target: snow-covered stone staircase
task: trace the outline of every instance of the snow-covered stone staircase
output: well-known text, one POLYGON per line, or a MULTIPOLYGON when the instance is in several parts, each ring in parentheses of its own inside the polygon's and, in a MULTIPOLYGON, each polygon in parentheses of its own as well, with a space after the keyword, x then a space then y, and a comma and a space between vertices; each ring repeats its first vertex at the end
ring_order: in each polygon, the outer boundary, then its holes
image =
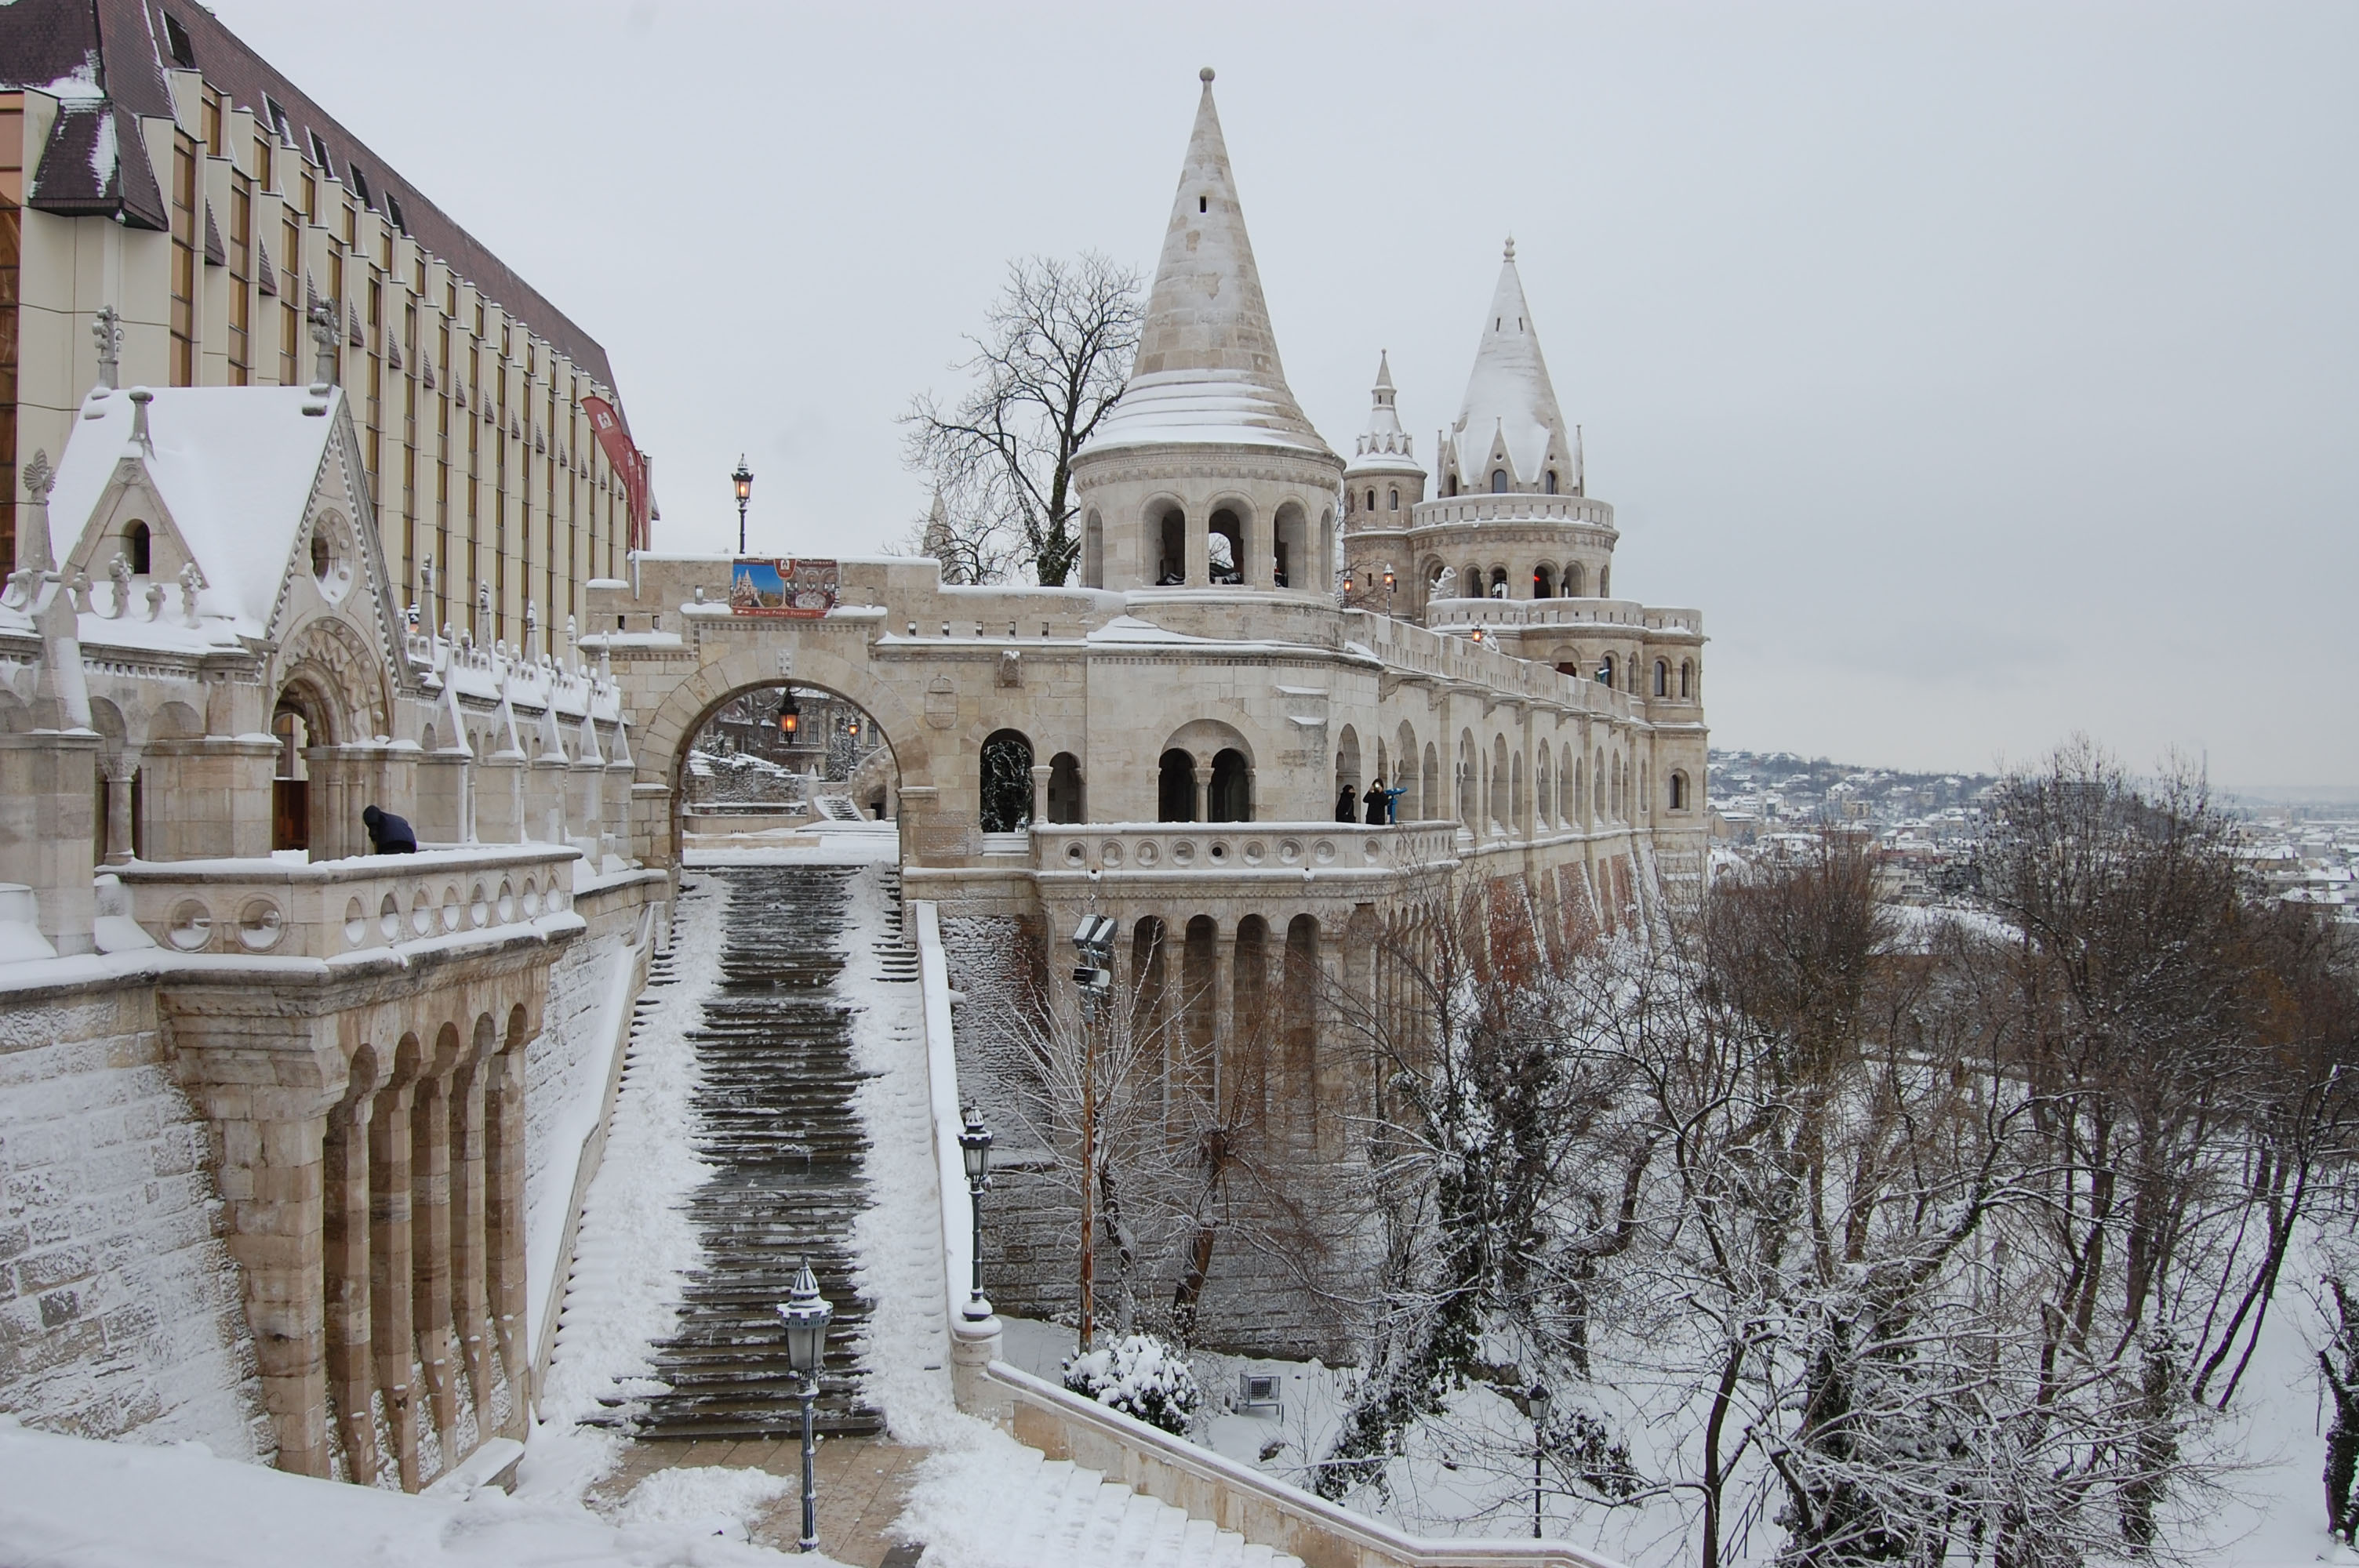
POLYGON ((935 1462, 946 1467, 922 1484, 915 1510, 902 1523, 927 1541, 921 1568, 1303 1568, 1299 1558, 1255 1543, 1069 1461, 1049 1460, 1037 1451, 1002 1439, 984 1452, 948 1455, 935 1462))

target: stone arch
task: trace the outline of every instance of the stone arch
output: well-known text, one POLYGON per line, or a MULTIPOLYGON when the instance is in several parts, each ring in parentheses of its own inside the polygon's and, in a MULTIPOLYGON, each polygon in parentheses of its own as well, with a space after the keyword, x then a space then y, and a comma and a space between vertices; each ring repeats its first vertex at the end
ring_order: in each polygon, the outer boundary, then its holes
POLYGON ((1073 824, 1087 821, 1085 787, 1079 760, 1071 752, 1059 752, 1051 760, 1047 792, 1048 816, 1050 823, 1073 824))
POLYGON ((1208 820, 1214 822, 1247 822, 1253 820, 1252 769, 1246 754, 1234 747, 1224 747, 1214 754, 1208 786, 1208 820))
POLYGON ((1689 777, 1683 770, 1675 769, 1669 773, 1667 784, 1667 804, 1669 811, 1675 813, 1685 813, 1690 809, 1689 777))
MULTIPOLYGON (((1355 800, 1360 789, 1363 773, 1360 742, 1355 728, 1348 723, 1343 726, 1339 735, 1332 784, 1341 796, 1347 795, 1355 800)), ((1345 810, 1339 798, 1338 812, 1345 810)))
POLYGON ((1549 747, 1543 742, 1536 751, 1534 768, 1533 795, 1536 828, 1550 827, 1555 812, 1551 762, 1549 747))
POLYGON ((1141 577, 1151 585, 1174 586, 1187 581, 1187 511, 1177 496, 1161 494, 1148 498, 1141 513, 1141 577))
POLYGON ((1679 696, 1681 700, 1692 700, 1695 694, 1695 663, 1690 659, 1682 659, 1679 668, 1679 696))
POLYGON ((1207 583, 1218 586, 1244 585, 1251 581, 1246 543, 1252 535, 1253 508, 1243 496, 1225 494, 1214 498, 1205 522, 1207 583), (1216 538, 1225 546, 1224 550, 1215 553, 1214 545, 1216 538), (1225 553, 1225 565, 1218 557, 1225 553))
POLYGON ((1440 768, 1438 749, 1434 743, 1429 741, 1424 748, 1419 805, 1420 820, 1438 819, 1444 805, 1440 796, 1440 768))
POLYGON ((1103 515, 1093 507, 1085 514, 1082 538, 1082 586, 1093 588, 1103 588, 1104 578, 1104 551, 1103 515))
POLYGON ((282 643, 273 684, 279 690, 299 680, 307 683, 315 694, 327 731, 319 743, 341 745, 391 734, 391 695, 384 665, 351 624, 334 615, 320 615, 307 621, 282 643))
POLYGON ((1428 795, 1422 792, 1419 775, 1419 750, 1412 726, 1405 719, 1397 728, 1393 756, 1393 772, 1388 784, 1403 792, 1394 804, 1393 819, 1404 823, 1423 820, 1428 795))
POLYGON ((788 685, 831 693, 855 704, 873 719, 901 778, 902 791, 936 785, 927 749, 914 740, 927 730, 924 719, 864 663, 853 663, 811 640, 766 627, 747 639, 747 645, 705 665, 666 692, 644 724, 634 728, 635 784, 665 790, 669 825, 640 824, 638 852, 649 865, 677 864, 679 829, 678 809, 689 743, 716 709, 746 690, 788 685), (782 667, 782 655, 791 654, 790 667, 782 667))
POLYGON ((1544 562, 1534 567, 1532 580, 1532 596, 1536 600, 1556 597, 1557 575, 1552 564, 1544 562))
POLYGON ((1518 750, 1513 756, 1510 762, 1509 827, 1520 837, 1527 830, 1527 806, 1526 767, 1522 752, 1518 750))
POLYGON ((1560 591, 1561 597, 1577 598, 1586 596, 1586 581, 1585 568, 1578 561, 1566 563, 1562 572, 1560 591))
POLYGON ((1470 830, 1477 826, 1478 797, 1477 794, 1479 775, 1474 742, 1470 730, 1462 730, 1456 771, 1458 820, 1470 830))
POLYGON ((1490 755, 1489 789, 1487 803, 1488 818, 1491 823, 1503 827, 1507 826, 1511 818, 1511 806, 1507 797, 1509 767, 1508 752, 1506 736, 1502 733, 1495 735, 1490 755))
POLYGON ((1197 820, 1198 781, 1195 757, 1181 747, 1169 747, 1159 754, 1158 774, 1158 820, 1165 822, 1192 822, 1197 820))
POLYGON ((1297 589, 1315 589, 1317 563, 1313 557, 1307 513, 1299 502, 1288 500, 1278 507, 1272 521, 1272 586, 1297 589))

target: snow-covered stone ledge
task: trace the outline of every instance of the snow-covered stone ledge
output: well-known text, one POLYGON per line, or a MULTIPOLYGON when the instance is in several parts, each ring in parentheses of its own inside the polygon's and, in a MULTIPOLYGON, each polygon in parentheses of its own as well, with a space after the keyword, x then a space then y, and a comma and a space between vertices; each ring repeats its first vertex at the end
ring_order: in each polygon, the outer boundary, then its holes
POLYGON ((929 1106, 940 1203, 946 1314, 951 1332, 954 1400, 958 1409, 969 1414, 1004 1421, 1010 1408, 983 1373, 1000 1353, 1003 1329, 984 1302, 977 1314, 971 1300, 973 1259, 971 1204, 958 1137, 963 1124, 955 1056, 952 1004, 936 903, 912 900, 909 908, 919 947, 920 992, 928 1061, 929 1106))
POLYGON ((996 1360, 984 1375, 1013 1406, 1013 1431, 1018 1441, 1054 1458, 1070 1460, 1257 1544, 1294 1554, 1309 1568, 1615 1568, 1614 1563, 1562 1542, 1539 1541, 1429 1540, 1409 1535, 996 1360))

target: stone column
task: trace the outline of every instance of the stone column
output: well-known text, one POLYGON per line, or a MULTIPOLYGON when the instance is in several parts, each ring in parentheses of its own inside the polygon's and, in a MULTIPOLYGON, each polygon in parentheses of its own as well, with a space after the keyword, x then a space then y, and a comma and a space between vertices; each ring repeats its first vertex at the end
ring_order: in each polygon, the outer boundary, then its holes
POLYGON ((149 741, 144 750, 145 793, 151 805, 145 858, 151 860, 262 857, 270 853, 272 834, 272 781, 278 747, 267 737, 208 736, 149 741))
POLYGON ((250 986, 221 990, 193 986, 168 992, 161 1000, 175 1038, 181 1080, 215 1130, 220 1186, 228 1212, 228 1250, 241 1267, 247 1320, 254 1340, 264 1403, 278 1444, 277 1466, 322 1478, 330 1474, 325 1349, 323 1209, 324 1143, 329 1115, 343 1098, 347 1069, 330 1023, 239 1011, 250 986))
POLYGON ((457 1046, 455 1032, 445 1026, 446 1043, 438 1044, 432 1063, 417 1082, 411 1106, 411 1184, 412 1314, 419 1360, 445 1469, 454 1463, 457 1398, 452 1336, 451 1173, 451 1099, 457 1046))
POLYGON ((1198 515, 1191 513, 1183 521, 1186 587, 1203 587, 1209 584, 1209 536, 1208 515, 1198 515))
POLYGON ((451 1104, 450 1196, 452 1309, 455 1335, 465 1363, 481 1435, 491 1435, 493 1409, 492 1346, 488 1297, 485 1119, 487 1064, 478 1050, 470 1049, 454 1075, 451 1104))
POLYGON ((524 1059, 520 1043, 489 1056, 485 1081, 484 1120, 487 1288, 502 1368, 516 1400, 512 1419, 521 1423, 534 1387, 527 1336, 524 1059))
POLYGON ((1212 1049, 1212 1102, 1216 1107, 1225 1104, 1230 1055, 1238 1039, 1235 1016, 1234 972, 1234 922, 1229 922, 1229 930, 1223 935, 1216 925, 1212 996, 1214 1035, 1212 1049))
POLYGON ((460 843, 468 840, 467 790, 471 761, 463 752, 446 751, 421 754, 417 764, 417 813, 411 823, 421 843, 460 843))
POLYGON ((395 1077, 377 1094, 370 1125, 371 1222, 370 1275, 373 1346, 402 1490, 415 1493, 420 1485, 419 1439, 412 1389, 413 1329, 412 1136, 409 1123, 416 1063, 414 1058, 397 1063, 395 1077))
POLYGON ((1250 589, 1268 590, 1274 587, 1274 529, 1271 518, 1259 508, 1245 524, 1245 583, 1250 589))
POLYGON ((101 740, 88 730, 0 734, 0 882, 23 883, 36 894, 39 932, 60 956, 92 952, 92 925, 97 909, 92 884, 95 771, 101 740))
POLYGON ((354 1069, 345 1099, 329 1116, 324 1142, 323 1263, 327 1376, 335 1401, 347 1478, 362 1485, 375 1485, 381 1465, 372 1407, 374 1388, 371 1354, 369 1116, 378 1076, 374 1056, 364 1054, 354 1069))
POLYGON ((1193 753, 1195 780, 1194 821, 1199 824, 1209 822, 1209 800, 1215 753, 1201 751, 1193 753))
POLYGON ((103 756, 100 764, 107 784, 106 865, 126 865, 133 858, 134 832, 132 807, 132 781, 139 767, 137 755, 121 752, 103 756))
POLYGON ((1048 796, 1049 783, 1053 770, 1051 764, 1036 762, 1031 770, 1032 783, 1032 823, 1036 827, 1049 823, 1048 796))
POLYGON ((572 765, 560 748, 553 748, 529 762, 525 793, 528 810, 518 838, 561 844, 567 841, 567 784, 572 765))

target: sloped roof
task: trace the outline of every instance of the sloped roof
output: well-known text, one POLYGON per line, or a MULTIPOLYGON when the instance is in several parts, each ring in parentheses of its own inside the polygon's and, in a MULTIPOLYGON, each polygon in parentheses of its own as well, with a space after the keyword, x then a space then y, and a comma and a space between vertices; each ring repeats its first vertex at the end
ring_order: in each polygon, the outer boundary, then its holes
POLYGON ((1506 243, 1501 270, 1483 330, 1462 411, 1451 431, 1451 444, 1462 486, 1480 490, 1487 483, 1481 471, 1487 464, 1496 437, 1503 437, 1516 483, 1531 484, 1538 481, 1553 438, 1560 458, 1570 461, 1571 445, 1518 276, 1512 240, 1506 243))
POLYGON ((1356 453, 1345 470, 1347 476, 1364 473, 1424 471, 1413 457, 1413 440, 1398 418, 1396 403, 1396 389, 1389 372, 1388 354, 1380 351, 1379 372, 1372 389, 1372 408, 1366 427, 1356 440, 1356 453))
POLYGON ((1333 456, 1299 406, 1285 379, 1215 107, 1208 69, 1148 305, 1134 371, 1121 399, 1101 425, 1088 449, 1171 443, 1212 443, 1274 446, 1333 456))
MULTIPOLYGON (((340 389, 332 393, 326 416, 301 414, 311 395, 302 387, 155 388, 148 423, 154 451, 145 463, 151 481, 208 583, 199 603, 205 613, 231 617, 246 634, 261 634, 267 626, 339 415, 340 389)), ((126 391, 94 396, 85 407, 103 410, 99 418, 76 417, 48 505, 55 559, 67 559, 125 455, 132 451, 133 406, 126 391)))

